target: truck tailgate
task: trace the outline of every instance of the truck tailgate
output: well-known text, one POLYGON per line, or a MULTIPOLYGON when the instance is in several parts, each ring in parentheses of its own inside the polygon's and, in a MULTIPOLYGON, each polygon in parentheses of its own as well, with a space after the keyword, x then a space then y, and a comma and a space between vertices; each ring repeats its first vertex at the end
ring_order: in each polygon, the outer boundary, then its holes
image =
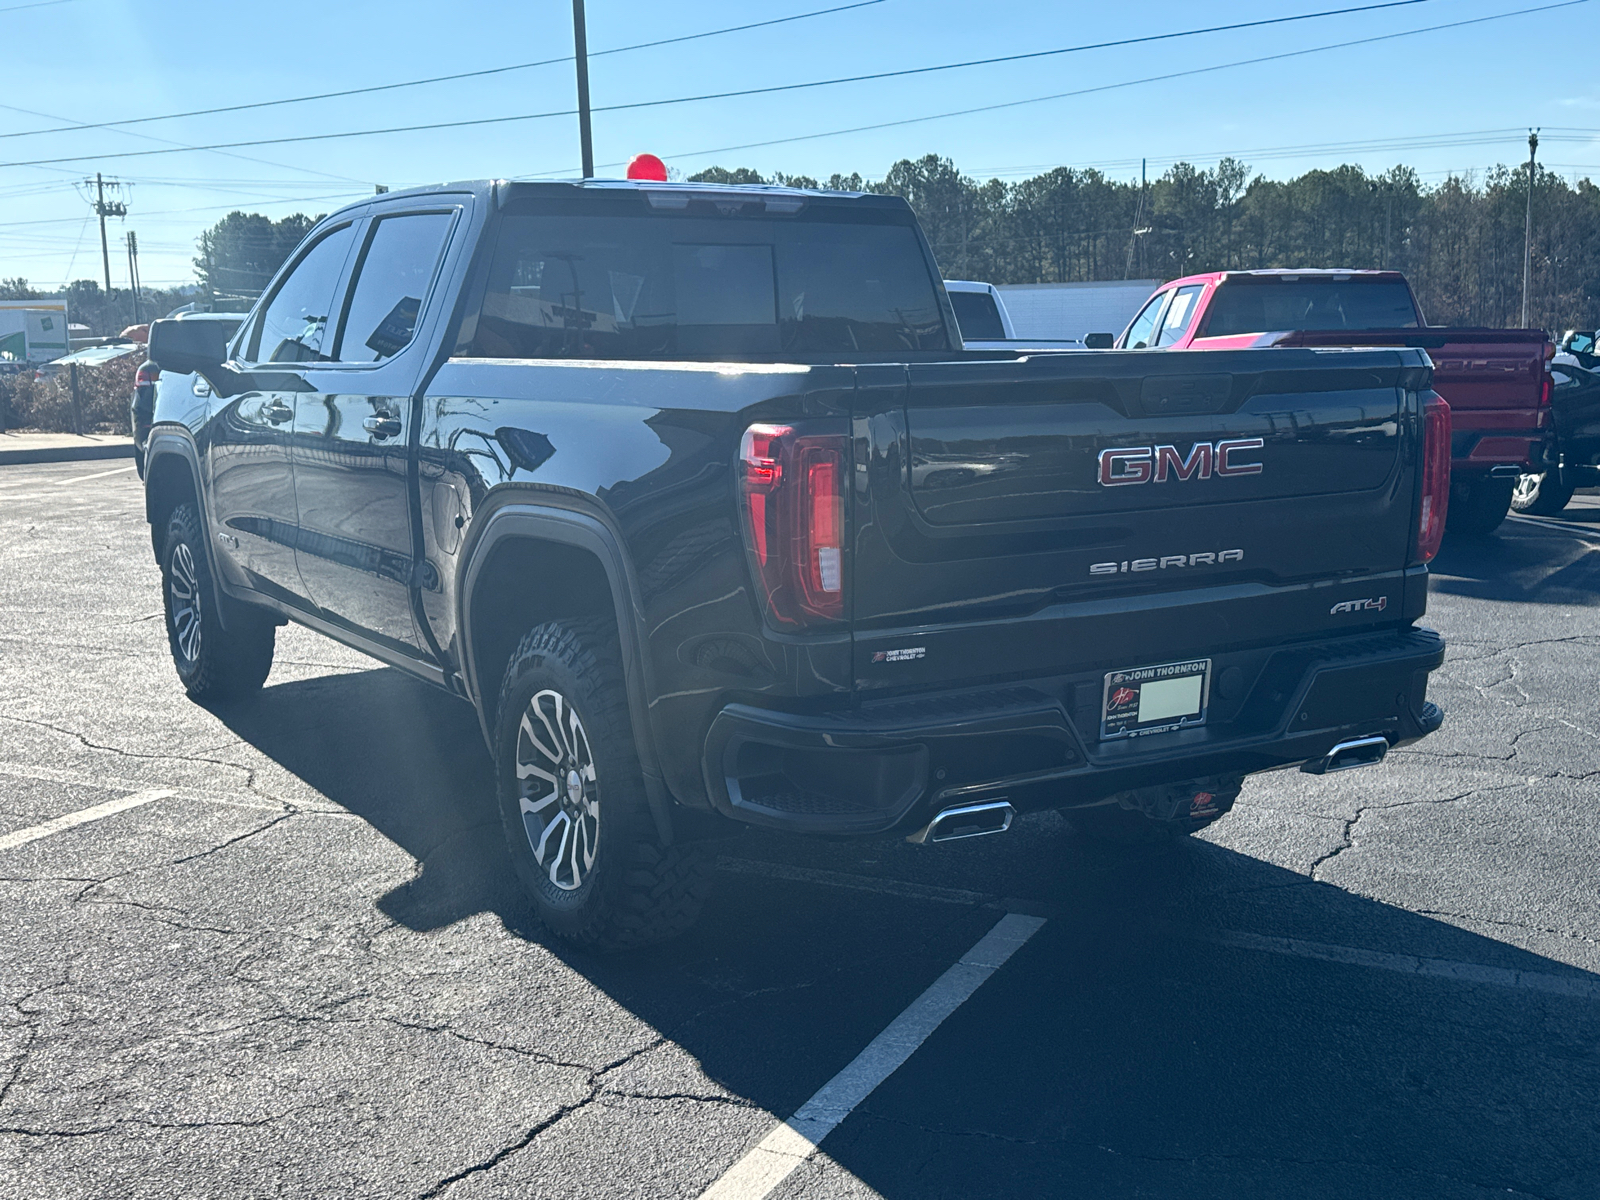
POLYGON ((1416 494, 1418 392, 1428 388, 1428 360, 1418 351, 1273 349, 1216 352, 1204 358, 1120 352, 859 369, 855 411, 856 469, 852 603, 857 686, 875 688, 1052 675, 1094 667, 1130 667, 1403 622, 1403 614, 1421 601, 1425 578, 1410 581, 1417 597, 1405 603, 1416 494), (1332 612, 1340 603, 1380 598, 1382 606, 1332 612))

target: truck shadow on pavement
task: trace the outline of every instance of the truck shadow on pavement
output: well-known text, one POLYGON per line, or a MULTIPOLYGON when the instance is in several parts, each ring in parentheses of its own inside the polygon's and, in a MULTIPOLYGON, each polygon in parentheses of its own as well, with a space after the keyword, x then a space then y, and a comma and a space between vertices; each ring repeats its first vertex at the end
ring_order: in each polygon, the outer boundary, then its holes
MULTIPOLYGON (((704 1075, 734 1098, 784 1118, 849 1061, 1010 906, 1048 915, 1046 927, 826 1141, 826 1158, 885 1197, 1083 1195, 1282 1196, 1580 1194, 1600 1173, 1600 1128, 1592 1118, 1600 1071, 1592 1034, 1600 977, 1537 954, 1366 898, 1198 838, 1154 851, 1109 851, 1086 844, 1055 814, 1032 815, 1007 836, 927 849, 896 842, 806 842, 749 834, 719 847, 732 863, 697 929, 671 946, 613 959, 570 950, 541 932, 523 899, 502 845, 490 764, 471 708, 389 669, 269 686, 255 704, 219 713, 241 737, 421 862, 419 875, 381 898, 381 911, 410 930, 431 931, 489 912, 693 1057, 704 1075), (1499 968, 1502 985, 1329 961, 1227 940, 1227 932, 1499 968), (1022 904, 873 892, 874 879, 1024 899, 1022 904), (1506 980, 1572 980, 1542 989, 1506 980)), ((530 1013, 527 1038, 550 1037, 550 1026, 530 1013)), ((651 1121, 698 1120, 663 1108, 651 1121)), ((640 1130, 617 1117, 624 1143, 640 1130)))
POLYGON ((1431 566, 1431 592, 1493 601, 1571 605, 1600 604, 1600 556, 1592 539, 1600 531, 1586 524, 1573 524, 1571 533, 1553 524, 1510 520, 1487 538, 1448 538, 1431 566))

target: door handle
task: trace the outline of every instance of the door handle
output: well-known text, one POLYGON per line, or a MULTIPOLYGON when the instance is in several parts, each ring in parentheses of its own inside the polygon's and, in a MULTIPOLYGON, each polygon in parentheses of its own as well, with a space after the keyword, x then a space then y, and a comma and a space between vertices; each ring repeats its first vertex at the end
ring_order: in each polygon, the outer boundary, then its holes
POLYGON ((280 424, 293 418, 293 407, 280 400, 275 400, 263 407, 262 413, 269 423, 280 424))
POLYGON ((396 436, 401 432, 402 424, 399 418, 391 415, 384 414, 369 416, 363 420, 363 428, 376 439, 383 440, 396 436))

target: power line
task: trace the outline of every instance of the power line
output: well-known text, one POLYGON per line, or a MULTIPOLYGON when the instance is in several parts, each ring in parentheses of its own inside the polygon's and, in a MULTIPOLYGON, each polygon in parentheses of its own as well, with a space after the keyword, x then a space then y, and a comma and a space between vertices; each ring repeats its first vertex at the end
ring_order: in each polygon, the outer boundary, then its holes
MULTIPOLYGON (((594 113, 627 111, 710 100, 738 98, 985 65, 1050 54, 1062 54, 1237 29, 1242 25, 1226 25, 1013 56, 798 83, 593 107, 594 113)), ((1520 11, 1379 36, 1100 87, 919 118, 699 152, 713 153, 816 138, 1010 107, 1115 88, 1279 59, 1324 50, 1358 45, 1586 3, 1590 0, 1563 0, 1559 3, 1520 11)), ((220 150, 493 125, 575 115, 575 108, 543 112, 415 124, 405 126, 250 140, 194 147, 190 150, 220 150)), ((138 157, 180 152, 175 149, 74 156, 0 163, 0 167, 39 166, 90 160, 138 157)), ((1389 0, 1385 3, 1247 23, 1261 25, 1424 3, 1432 0, 1389 0)))
MULTIPOLYGON (((325 200, 339 200, 352 197, 367 196, 372 193, 363 192, 345 192, 313 196, 291 197, 245 197, 226 204, 200 206, 177 210, 161 210, 145 213, 144 217, 183 215, 191 213, 238 209, 241 203, 272 204, 308 204, 325 200)), ((76 218, 55 218, 10 222, 0 222, 0 229, 31 226, 69 223, 76 218)))
MULTIPOLYGON (((1170 165, 1179 162, 1195 164, 1217 162, 1224 158, 1236 158, 1253 162, 1318 154, 1381 152, 1492 145, 1524 140, 1525 132, 1521 127, 1501 129, 1414 135, 1402 137, 1311 143, 1163 156, 1144 156, 1150 163, 1170 165)), ((997 167, 974 168, 970 173, 973 177, 1017 175, 1050 171, 1062 164, 1048 162, 997 167)), ((1078 162, 1071 165, 1083 169, 1111 169, 1119 167, 1135 167, 1142 161, 1139 156, 1121 159, 1078 162)), ((1566 135, 1547 135, 1545 141, 1589 142, 1589 136, 1566 135)))
MULTIPOLYGON (((0 140, 43 134, 113 128, 166 120, 231 113, 249 110, 369 94, 412 87, 491 76, 569 62, 574 58, 570 55, 438 76, 294 97, 113 121, 90 123, 72 123, 54 128, 0 133, 0 140)), ((654 48, 793 22, 881 4, 887 0, 857 0, 855 2, 778 18, 592 52, 588 55, 590 59, 637 50, 654 48)), ((1401 0, 1405 3, 1419 3, 1425 0, 1401 0)))
MULTIPOLYGON (((311 169, 284 164, 243 155, 225 153, 221 156, 318 176, 338 181, 367 184, 371 182, 311 169)), ((198 147, 148 134, 119 130, 128 136, 164 144, 180 150, 209 150, 214 148, 198 147)), ((56 120, 67 120, 53 115, 0 103, 0 109, 56 120)), ((117 155, 86 156, 86 158, 115 157, 117 155)), ((48 164, 26 164, 40 166, 48 164)))
MULTIPOLYGON (((693 151, 668 156, 674 158, 691 158, 898 127, 1012 108, 1242 67, 1468 26, 1584 4, 1590 0, 1562 0, 1554 3, 1482 17, 1229 62, 1019 100, 822 132, 693 151)), ((558 172, 539 172, 518 178, 536 178, 558 172)), ((599 166, 614 167, 622 163, 606 163, 599 166)))

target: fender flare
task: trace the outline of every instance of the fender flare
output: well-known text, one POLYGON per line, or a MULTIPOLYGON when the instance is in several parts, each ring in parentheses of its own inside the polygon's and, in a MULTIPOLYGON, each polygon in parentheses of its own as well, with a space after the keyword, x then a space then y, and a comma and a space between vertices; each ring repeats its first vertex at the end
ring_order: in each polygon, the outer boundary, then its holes
POLYGON ((456 593, 460 659, 466 691, 478 714, 480 726, 492 754, 494 748, 489 696, 498 694, 498 680, 487 691, 478 673, 472 625, 472 602, 480 573, 498 546, 512 540, 546 541, 570 546, 593 555, 604 569, 614 605, 634 740, 652 816, 663 845, 673 844, 672 801, 662 774, 650 720, 647 697, 652 695, 644 617, 631 567, 619 537, 602 517, 584 508, 562 504, 556 496, 541 496, 540 501, 509 500, 474 522, 475 535, 463 556, 456 593))
POLYGON ((167 457, 176 457, 182 460, 189 475, 203 533, 204 549, 213 589, 214 609, 224 630, 229 626, 229 605, 223 601, 229 598, 218 567, 197 449, 187 431, 180 432, 172 427, 158 425, 151 432, 146 442, 144 481, 146 493, 146 520, 152 525, 150 481, 155 476, 158 460, 167 457))

